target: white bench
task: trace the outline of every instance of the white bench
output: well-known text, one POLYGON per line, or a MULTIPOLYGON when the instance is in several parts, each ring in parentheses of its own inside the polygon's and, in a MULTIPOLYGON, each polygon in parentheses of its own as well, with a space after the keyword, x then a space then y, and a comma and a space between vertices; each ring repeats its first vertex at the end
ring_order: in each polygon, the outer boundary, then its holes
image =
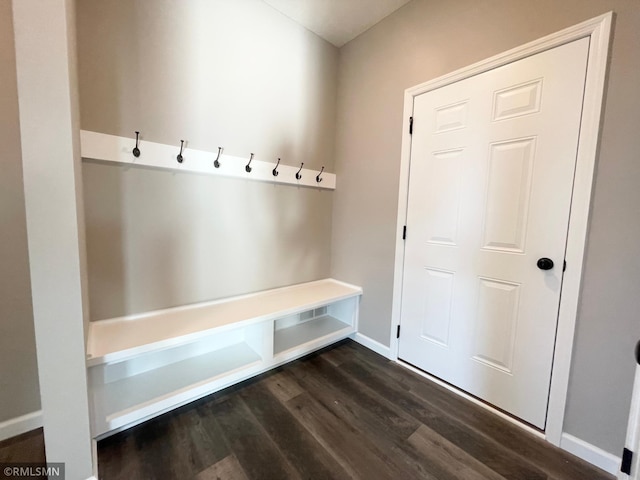
POLYGON ((210 302, 172 308, 119 318, 90 322, 87 357, 91 401, 93 405, 93 429, 95 438, 104 437, 258 374, 352 335, 357 329, 359 297, 363 293, 361 288, 331 279, 317 281, 210 302))

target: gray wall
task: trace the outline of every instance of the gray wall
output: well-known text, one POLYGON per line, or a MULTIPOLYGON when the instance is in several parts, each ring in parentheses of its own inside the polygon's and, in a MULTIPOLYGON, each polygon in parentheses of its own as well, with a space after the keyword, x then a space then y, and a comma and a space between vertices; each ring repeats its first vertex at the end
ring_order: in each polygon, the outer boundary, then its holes
MULTIPOLYGON (((221 145, 228 154, 268 161, 281 157, 283 163, 333 171, 334 135, 338 50, 259 0, 191 0, 187 2, 172 0, 79 0, 77 18, 81 116, 82 129, 131 137, 139 129, 146 140, 179 145, 179 139, 186 139, 193 148, 216 152, 221 145)), ((332 192, 227 179, 123 167, 85 162, 84 169, 89 285, 92 320, 228 296, 327 277, 330 270, 332 192)))
POLYGON ((331 192, 188 174, 173 174, 156 170, 122 168, 84 162, 84 180, 92 319, 100 319, 131 312, 142 312, 166 306, 185 304, 328 277, 330 264, 331 192))
POLYGON ((403 91, 407 88, 611 10, 617 12, 604 124, 591 221, 583 291, 579 314, 565 426, 567 432, 617 455, 624 441, 633 377, 633 345, 640 335, 640 295, 640 257, 636 251, 640 234, 640 172, 639 97, 640 71, 640 9, 636 0, 460 0, 455 2, 415 0, 340 49, 336 158, 336 171, 341 184, 334 198, 332 276, 364 286, 360 323, 362 333, 389 346, 392 293, 402 121, 403 91))
POLYGON ((11 2, 2 0, 0 7, 0 83, 0 142, 2 146, 2 171, 0 181, 0 262, 0 422, 39 410, 40 402, 35 345, 27 244, 17 92, 15 54, 11 2))

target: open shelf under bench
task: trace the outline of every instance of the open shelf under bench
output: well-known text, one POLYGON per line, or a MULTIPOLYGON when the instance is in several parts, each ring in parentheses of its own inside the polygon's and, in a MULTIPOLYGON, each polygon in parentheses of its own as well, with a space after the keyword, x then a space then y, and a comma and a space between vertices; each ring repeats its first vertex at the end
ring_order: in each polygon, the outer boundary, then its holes
POLYGON ((232 375, 260 365, 262 358, 245 343, 241 343, 167 365, 136 375, 128 377, 109 383, 96 383, 94 393, 102 403, 100 411, 110 430, 124 426, 137 420, 160 412, 211 391, 228 385, 232 375))
POLYGON ((94 322, 90 324, 87 358, 93 414, 94 436, 101 438, 226 387, 347 337, 356 332, 361 288, 331 279, 316 281, 232 298, 94 322))
POLYGON ((293 326, 274 331, 274 355, 281 354, 299 346, 324 337, 350 329, 351 325, 345 323, 333 317, 327 315, 293 326))

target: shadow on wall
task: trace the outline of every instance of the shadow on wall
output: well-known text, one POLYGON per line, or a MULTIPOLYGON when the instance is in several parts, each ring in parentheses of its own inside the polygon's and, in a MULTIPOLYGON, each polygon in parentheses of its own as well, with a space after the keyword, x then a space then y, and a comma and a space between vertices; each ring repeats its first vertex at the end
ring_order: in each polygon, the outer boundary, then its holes
POLYGON ((323 278, 329 276, 332 193, 328 191, 144 168, 124 167, 85 161, 83 168, 88 254, 91 318, 95 320, 219 298, 323 278))
MULTIPOLYGON (((215 152, 220 145, 231 155, 247 158, 252 151, 262 161, 281 159, 283 163, 333 171, 334 135, 338 50, 261 1, 237 2, 226 0, 112 0, 84 0, 77 2, 78 57, 82 129, 129 137, 140 130, 142 154, 145 140, 178 145, 181 138, 192 148, 215 152)), ((329 276, 332 192, 255 182, 87 162, 83 166, 91 316, 93 320, 223 297, 317 279, 329 276)))
POLYGON ((126 311, 127 300, 123 282, 125 277, 124 254, 124 226, 121 221, 124 202, 122 184, 115 179, 119 173, 125 173, 126 168, 113 167, 106 164, 93 164, 83 163, 83 179, 85 220, 90 307, 91 311, 90 318, 95 319, 94 312, 108 311, 121 312, 126 311))

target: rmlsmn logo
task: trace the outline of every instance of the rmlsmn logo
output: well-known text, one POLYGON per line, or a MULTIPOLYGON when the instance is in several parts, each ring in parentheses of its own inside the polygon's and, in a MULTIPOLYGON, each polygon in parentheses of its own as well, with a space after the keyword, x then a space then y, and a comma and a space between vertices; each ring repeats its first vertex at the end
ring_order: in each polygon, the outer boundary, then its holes
POLYGON ((65 465, 62 463, 0 463, 0 472, 2 472, 0 479, 9 479, 14 480, 40 478, 47 478, 50 480, 64 480, 65 476, 65 465))

